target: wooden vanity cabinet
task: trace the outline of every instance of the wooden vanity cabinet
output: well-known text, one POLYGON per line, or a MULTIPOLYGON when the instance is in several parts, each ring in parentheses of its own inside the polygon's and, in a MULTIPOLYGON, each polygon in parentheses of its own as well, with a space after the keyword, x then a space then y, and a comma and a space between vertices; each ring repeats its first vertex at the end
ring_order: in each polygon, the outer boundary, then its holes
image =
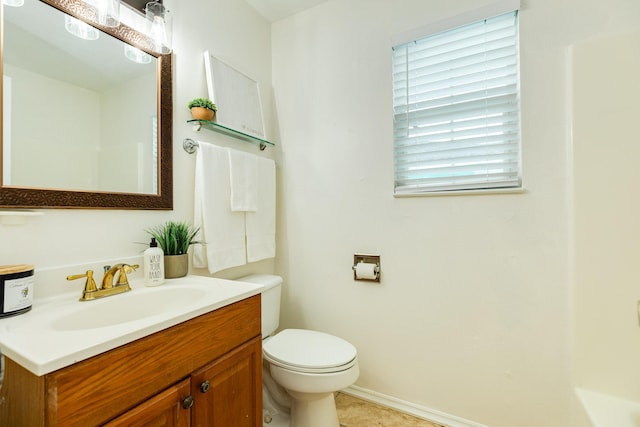
POLYGON ((0 390, 0 426, 24 427, 73 426, 152 426, 260 427, 262 423, 262 389, 260 295, 256 295, 46 375, 37 376, 11 360, 7 359, 4 384, 0 390))

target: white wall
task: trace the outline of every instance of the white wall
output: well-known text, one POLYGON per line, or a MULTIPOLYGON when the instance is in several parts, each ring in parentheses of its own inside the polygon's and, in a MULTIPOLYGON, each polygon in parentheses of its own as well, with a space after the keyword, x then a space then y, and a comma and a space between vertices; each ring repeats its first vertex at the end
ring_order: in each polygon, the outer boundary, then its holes
POLYGON ((100 190, 105 191, 155 193, 153 168, 157 168, 153 153, 152 138, 156 133, 153 129, 155 119, 157 119, 157 103, 148 101, 157 99, 156 67, 151 66, 151 73, 138 77, 101 93, 101 136, 100 155, 98 165, 100 190), (118 126, 110 126, 109 123, 118 123, 118 126), (122 108, 123 101, 127 105, 126 109, 122 108), (130 111, 137 111, 134 116, 130 111))
POLYGON ((359 348, 361 371, 358 386, 491 426, 566 426, 570 425, 572 319, 570 246, 570 81, 567 48, 574 42, 637 25, 638 3, 630 0, 607 2, 567 0, 523 1, 521 16, 523 167, 524 194, 393 199, 392 194, 392 120, 390 62, 391 36, 492 3, 478 0, 448 1, 331 0, 311 10, 276 23, 273 27, 273 78, 282 153, 281 241, 277 269, 286 277, 284 326, 308 327, 335 333, 354 343, 359 348), (380 253, 383 279, 380 285, 353 282, 351 267, 353 253, 380 253))
POLYGON ((11 107, 12 117, 11 135, 12 153, 12 185, 38 187, 91 189, 98 187, 98 177, 96 169, 100 136, 99 132, 100 98, 96 92, 71 84, 53 79, 36 72, 13 66, 4 66, 4 74, 11 77, 13 94, 11 107), (54 172, 45 177, 34 172, 44 169, 54 172), (69 127, 69 117, 75 118, 73 127, 69 127))
POLYGON ((640 298, 640 199, 637 195, 637 186, 640 181, 640 172, 635 161, 640 157, 640 148, 637 125, 640 114, 640 85, 637 80, 640 73, 640 32, 634 31, 577 43, 573 48, 574 104, 573 138, 575 173, 575 253, 576 283, 575 294, 576 316, 576 385, 640 402, 640 330, 637 304, 640 298))

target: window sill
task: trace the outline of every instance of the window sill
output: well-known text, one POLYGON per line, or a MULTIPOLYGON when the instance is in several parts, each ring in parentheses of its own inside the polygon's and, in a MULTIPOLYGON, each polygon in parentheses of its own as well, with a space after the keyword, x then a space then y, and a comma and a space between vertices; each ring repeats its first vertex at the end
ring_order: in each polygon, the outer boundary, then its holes
POLYGON ((513 194, 523 194, 527 192, 524 188, 520 187, 520 188, 490 189, 467 190, 449 191, 439 191, 420 193, 393 194, 394 198, 402 198, 425 197, 457 196, 469 196, 490 195, 513 194))

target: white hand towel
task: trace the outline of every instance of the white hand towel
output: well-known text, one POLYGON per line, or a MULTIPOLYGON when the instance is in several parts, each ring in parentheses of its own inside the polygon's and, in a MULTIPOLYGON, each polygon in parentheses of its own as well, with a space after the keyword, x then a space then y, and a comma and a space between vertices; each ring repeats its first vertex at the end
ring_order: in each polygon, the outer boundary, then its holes
POLYGON ((258 180, 257 167, 258 156, 233 149, 228 149, 230 173, 230 183, 231 187, 230 204, 232 211, 257 211, 258 186, 258 180))
POLYGON ((257 162, 258 180, 259 184, 257 196, 257 210, 254 212, 246 212, 246 224, 247 258, 248 262, 254 262, 263 259, 275 257, 276 251, 276 242, 275 238, 276 228, 276 171, 275 162, 270 159, 257 157, 257 162))
POLYGON ((205 244, 199 245, 194 245, 194 267, 202 268, 207 267, 210 273, 236 266, 246 264, 245 231, 245 212, 232 212, 229 205, 230 191, 230 183, 229 160, 227 149, 207 143, 200 142, 196 157, 195 176, 194 225, 201 227, 200 238, 205 244))

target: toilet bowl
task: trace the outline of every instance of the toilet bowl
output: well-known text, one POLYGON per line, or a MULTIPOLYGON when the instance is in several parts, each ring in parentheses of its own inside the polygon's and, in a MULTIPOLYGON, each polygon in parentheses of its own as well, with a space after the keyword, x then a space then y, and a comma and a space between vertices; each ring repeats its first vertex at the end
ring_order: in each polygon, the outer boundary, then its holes
POLYGON ((359 375, 356 347, 343 339, 323 332, 303 329, 286 329, 274 334, 279 322, 279 309, 282 280, 279 276, 265 275, 252 275, 237 280, 262 284, 265 288, 262 293, 262 304, 263 364, 265 368, 263 376, 263 410, 265 427, 340 427, 335 406, 334 393, 355 383, 359 375))
POLYGON ((340 427, 335 407, 334 393, 353 384, 357 379, 360 371, 357 362, 357 352, 354 346, 342 339, 329 334, 316 331, 295 329, 285 329, 263 343, 263 357, 269 363, 270 373, 275 382, 287 390, 291 397, 291 427, 340 427))

